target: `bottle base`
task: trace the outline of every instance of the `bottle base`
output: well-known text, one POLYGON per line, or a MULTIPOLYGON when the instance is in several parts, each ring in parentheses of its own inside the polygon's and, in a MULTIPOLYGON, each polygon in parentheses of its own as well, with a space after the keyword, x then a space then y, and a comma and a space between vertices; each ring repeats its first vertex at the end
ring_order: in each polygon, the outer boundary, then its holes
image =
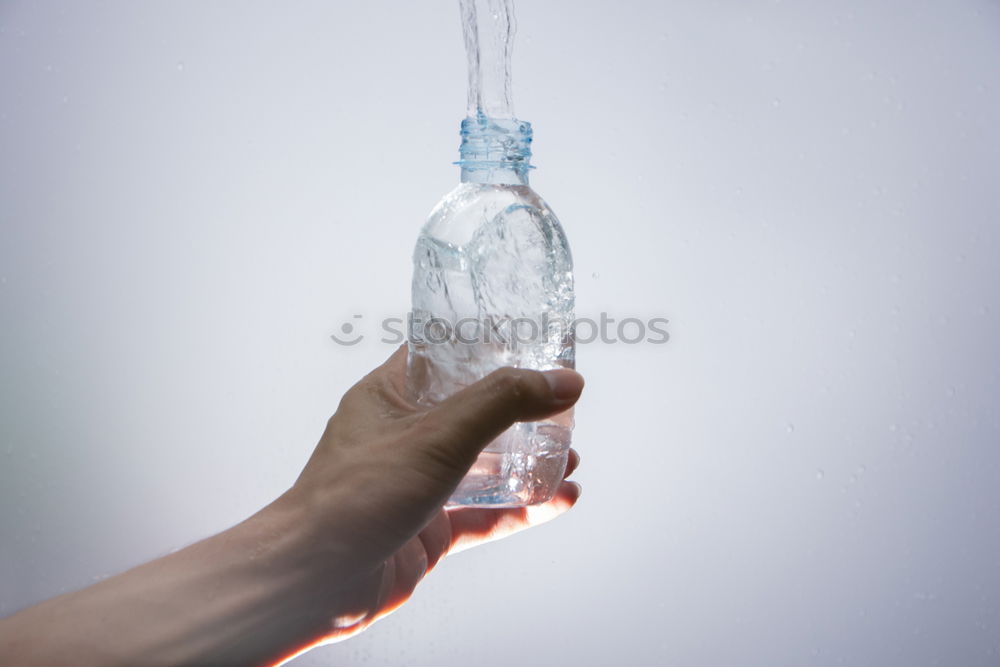
POLYGON ((514 452, 482 452, 466 476, 446 503, 446 507, 465 507, 470 506, 496 508, 520 507, 543 503, 553 498, 562 481, 568 459, 568 447, 560 452, 537 455, 514 452))

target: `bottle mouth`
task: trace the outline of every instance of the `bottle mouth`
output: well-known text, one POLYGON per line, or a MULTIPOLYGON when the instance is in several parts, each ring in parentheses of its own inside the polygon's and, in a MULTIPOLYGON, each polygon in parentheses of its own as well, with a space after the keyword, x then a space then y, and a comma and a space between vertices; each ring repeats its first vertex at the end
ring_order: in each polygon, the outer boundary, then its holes
POLYGON ((520 170, 526 170, 532 168, 529 162, 531 156, 532 128, 529 122, 513 119, 490 118, 481 113, 474 117, 466 117, 461 124, 460 160, 455 163, 465 168, 502 168, 520 170))

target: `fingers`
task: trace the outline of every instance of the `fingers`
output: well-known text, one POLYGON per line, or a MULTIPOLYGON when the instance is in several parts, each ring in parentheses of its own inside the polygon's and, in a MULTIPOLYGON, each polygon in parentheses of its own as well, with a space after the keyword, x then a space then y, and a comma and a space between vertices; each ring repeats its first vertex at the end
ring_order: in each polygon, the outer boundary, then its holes
POLYGON ((568 457, 567 464, 563 477, 564 479, 571 475, 578 467, 580 463, 580 454, 574 449, 570 449, 568 457))
POLYGON ((383 389, 391 389, 390 393, 397 397, 403 397, 404 391, 408 352, 408 346, 404 344, 396 349, 386 360, 383 364, 371 371, 359 384, 370 383, 383 389))
POLYGON ((425 417, 425 424, 435 436, 426 443, 434 449, 433 454, 441 460, 453 461, 460 467, 468 468, 482 448, 515 422, 538 420, 568 409, 576 402, 582 391, 584 383, 582 376, 568 368, 541 372, 523 369, 502 368, 450 397, 431 410, 425 417))
POLYGON ((392 584, 387 597, 379 612, 379 617, 383 616, 399 607, 411 596, 416 586, 427 572, 428 566, 428 558, 421 540, 415 536, 405 543, 392 557, 393 565, 393 577, 392 584))
POLYGON ((386 373, 395 375, 401 372, 405 372, 406 360, 408 352, 408 346, 404 343, 397 348, 386 360, 383 364, 372 371, 372 374, 382 374, 386 373))
POLYGON ((427 572, 431 570, 448 551, 452 543, 451 526, 447 514, 441 509, 421 531, 418 536, 424 548, 427 560, 427 572))
POLYGON ((410 406, 403 398, 405 381, 407 350, 406 345, 402 345, 381 364, 362 378, 345 393, 338 408, 338 412, 347 411, 352 413, 352 419, 372 419, 377 422, 384 412, 389 412, 395 415, 407 413, 410 406))
POLYGON ((455 553, 478 545, 497 540, 526 529, 547 522, 568 511, 579 499, 581 488, 579 484, 563 481, 554 498, 543 504, 519 508, 496 509, 462 508, 448 510, 447 514, 451 524, 452 543, 448 553, 455 553))
POLYGON ((378 616, 380 618, 394 610, 406 601, 423 578, 449 550, 451 543, 451 524, 443 509, 415 536, 406 542, 388 561, 391 565, 391 582, 382 586, 387 590, 380 600, 378 616))
POLYGON ((376 382, 390 379, 397 376, 402 376, 405 374, 407 354, 407 345, 403 344, 396 349, 383 363, 375 368, 362 378, 358 385, 362 384, 366 382, 376 382))

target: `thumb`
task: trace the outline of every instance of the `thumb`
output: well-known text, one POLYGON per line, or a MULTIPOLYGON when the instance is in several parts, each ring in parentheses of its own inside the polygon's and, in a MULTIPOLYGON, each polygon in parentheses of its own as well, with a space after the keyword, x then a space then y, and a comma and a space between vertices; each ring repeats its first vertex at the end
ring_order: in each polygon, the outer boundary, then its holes
POLYGON ((502 368, 444 400, 426 415, 425 422, 432 434, 423 443, 434 458, 460 468, 463 475, 475 460, 480 450, 515 422, 539 420, 568 409, 578 400, 584 385, 583 377, 573 370, 561 369, 547 371, 507 368, 502 368))

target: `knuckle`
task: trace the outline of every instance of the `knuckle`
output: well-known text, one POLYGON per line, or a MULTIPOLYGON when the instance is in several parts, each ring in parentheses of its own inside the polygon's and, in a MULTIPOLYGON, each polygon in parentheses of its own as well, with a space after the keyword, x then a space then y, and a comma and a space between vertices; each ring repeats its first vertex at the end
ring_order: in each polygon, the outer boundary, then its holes
POLYGON ((447 422, 441 420, 436 412, 432 411, 428 411, 418 415, 409 423, 408 428, 409 438, 419 443, 433 441, 441 437, 443 432, 447 427, 447 422))
POLYGON ((339 403, 337 410, 339 412, 343 410, 349 410, 356 406, 363 398, 363 391, 362 382, 359 382, 348 389, 343 395, 339 403))
POLYGON ((452 447, 448 444, 462 437, 449 422, 438 419, 430 412, 415 421, 412 427, 410 439, 422 460, 435 468, 450 472, 462 466, 463 462, 457 459, 452 447))
POLYGON ((524 372, 513 368, 503 368, 494 372, 494 385, 496 393, 504 397, 520 402, 531 395, 531 387, 524 372))
POLYGON ((436 442, 430 442, 422 450, 422 458, 429 468, 426 472, 430 472, 438 481, 448 481, 459 478, 464 475, 470 462, 463 460, 457 452, 436 442))

